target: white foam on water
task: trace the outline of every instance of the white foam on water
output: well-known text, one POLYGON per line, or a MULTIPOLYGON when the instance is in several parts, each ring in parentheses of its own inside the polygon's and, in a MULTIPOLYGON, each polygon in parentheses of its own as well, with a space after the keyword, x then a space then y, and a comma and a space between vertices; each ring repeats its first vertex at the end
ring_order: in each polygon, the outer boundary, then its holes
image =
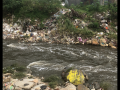
POLYGON ((20 49, 27 49, 27 47, 17 45, 13 44, 6 45, 9 47, 20 49))
MULTIPOLYGON (((33 62, 28 65, 27 68, 29 68, 33 67, 40 71, 41 70, 51 70, 62 71, 64 69, 65 65, 57 63, 50 62, 44 61, 36 61, 38 62, 33 62)), ((63 63, 66 64, 66 62, 63 63)))
POLYGON ((37 62, 33 62, 28 65, 27 68, 29 68, 36 65, 40 65, 46 62, 44 61, 35 61, 37 62))
POLYGON ((39 47, 35 46, 36 49, 42 52, 46 51, 44 50, 39 47))

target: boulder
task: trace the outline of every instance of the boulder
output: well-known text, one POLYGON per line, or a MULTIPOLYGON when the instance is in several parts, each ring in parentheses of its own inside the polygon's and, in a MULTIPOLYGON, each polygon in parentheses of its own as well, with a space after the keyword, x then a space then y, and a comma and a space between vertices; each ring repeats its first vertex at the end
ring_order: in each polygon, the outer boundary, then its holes
POLYGON ((31 87, 33 87, 35 83, 34 84, 34 79, 24 79, 23 81, 19 81, 15 82, 15 86, 18 87, 25 89, 31 89, 31 87))
POLYGON ((98 40, 96 38, 92 38, 91 43, 94 45, 99 45, 98 40))
POLYGON ((59 89, 62 90, 76 90, 76 86, 70 83, 67 87, 59 89))
MULTIPOLYGON (((41 87, 45 85, 46 86, 45 84, 41 84, 37 85, 30 89, 33 90, 37 90, 35 89, 41 90, 41 87)), ((48 88, 50 87, 48 87, 44 90, 48 89, 46 90, 50 90, 48 88)))
POLYGON ((90 90, 90 89, 86 87, 82 84, 80 84, 78 85, 76 90, 90 90))
POLYGON ((30 89, 34 86, 34 82, 30 82, 28 83, 24 83, 24 86, 21 88, 26 89, 30 89))

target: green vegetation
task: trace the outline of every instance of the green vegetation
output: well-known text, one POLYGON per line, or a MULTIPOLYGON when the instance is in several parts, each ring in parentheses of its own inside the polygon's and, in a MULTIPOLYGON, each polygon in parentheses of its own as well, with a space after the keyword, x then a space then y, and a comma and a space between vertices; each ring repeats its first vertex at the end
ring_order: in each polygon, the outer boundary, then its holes
POLYGON ((95 3, 90 4, 86 4, 86 5, 82 3, 84 2, 80 2, 80 4, 76 5, 76 6, 72 4, 71 6, 67 6, 66 8, 68 8, 72 9, 72 8, 79 13, 85 13, 89 16, 94 14, 95 12, 99 12, 100 13, 105 12, 109 10, 110 10, 111 17, 110 15, 111 20, 116 19, 117 19, 117 7, 116 3, 114 3, 110 4, 109 2, 105 2, 105 5, 101 6, 103 5, 100 5, 99 1, 97 0, 92 1, 95 3))
POLYGON ((3 69, 3 73, 14 73, 14 68, 8 67, 4 68, 3 69))
POLYGON ((43 82, 48 82, 50 87, 53 88, 57 87, 55 86, 60 84, 61 82, 62 84, 62 79, 59 79, 61 78, 56 75, 52 75, 50 76, 49 77, 44 79, 43 82))
POLYGON ((110 38, 117 40, 117 35, 114 33, 109 33, 108 36, 110 38))
POLYGON ((45 18, 49 18, 50 16, 51 15, 58 11, 59 9, 60 7, 61 9, 60 1, 58 0, 49 0, 51 1, 47 0, 4 0, 3 3, 3 16, 7 16, 7 14, 11 14, 10 15, 14 14, 16 18, 24 18, 22 19, 27 18, 29 18, 34 19, 39 18, 41 21, 45 19, 45 18))
POLYGON ((9 73, 13 74, 12 77, 15 78, 21 79, 22 78, 26 76, 24 75, 26 74, 22 73, 26 71, 26 68, 24 66, 20 66, 16 64, 13 64, 7 67, 3 68, 3 73, 9 73), (15 73, 15 71, 16 71, 16 72, 15 73))
POLYGON ((14 78, 20 79, 25 77, 26 75, 25 74, 21 72, 18 72, 14 74, 13 77, 14 78))
POLYGON ((104 30, 101 30, 100 23, 94 20, 91 24, 87 25, 89 26, 87 27, 93 31, 96 31, 99 32, 104 30))
POLYGON ((104 89, 105 90, 110 90, 111 86, 110 82, 104 81, 102 83, 101 81, 100 87, 104 89))
POLYGON ((16 71, 17 71, 21 72, 26 71, 26 68, 21 66, 17 67, 16 66, 16 71))
POLYGON ((59 19, 58 20, 58 30, 59 28, 58 32, 61 34, 64 34, 62 33, 67 32, 67 35, 71 36, 70 35, 78 36, 80 34, 84 37, 92 37, 95 33, 93 31, 86 27, 82 29, 81 28, 77 28, 72 24, 72 20, 70 20, 70 19, 66 17, 66 19, 64 16, 62 17, 59 19), (65 21, 62 21, 62 19, 61 18, 65 19, 64 20, 65 21), (61 23, 63 22, 63 24, 61 23))

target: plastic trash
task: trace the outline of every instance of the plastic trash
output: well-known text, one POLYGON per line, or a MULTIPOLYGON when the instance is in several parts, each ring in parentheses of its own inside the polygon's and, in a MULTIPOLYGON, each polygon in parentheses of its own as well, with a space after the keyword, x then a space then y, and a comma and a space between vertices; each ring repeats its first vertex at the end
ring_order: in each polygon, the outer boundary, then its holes
POLYGON ((14 87, 12 86, 10 86, 10 90, 14 89, 14 87))
POLYGON ((68 76, 67 75, 67 80, 68 80, 73 84, 75 85, 82 84, 85 82, 85 78, 81 70, 75 70, 77 69, 73 70, 70 70, 68 76))
POLYGON ((103 35, 103 32, 100 32, 101 35, 103 35))
POLYGON ((32 34, 31 32, 30 37, 33 37, 33 33, 32 34))

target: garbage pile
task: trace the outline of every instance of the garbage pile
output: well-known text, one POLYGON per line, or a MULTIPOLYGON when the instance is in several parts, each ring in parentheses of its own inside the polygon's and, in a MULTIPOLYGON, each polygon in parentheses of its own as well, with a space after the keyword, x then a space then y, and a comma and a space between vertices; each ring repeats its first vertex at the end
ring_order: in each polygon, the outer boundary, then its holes
MULTIPOLYGON (((67 13, 73 10, 66 9, 62 9, 56 13, 47 20, 44 22, 42 22, 43 26, 42 28, 40 25, 40 21, 36 19, 35 21, 35 25, 32 25, 30 24, 31 20, 29 19, 24 20, 24 22, 23 22, 19 19, 17 22, 21 23, 21 25, 17 24, 19 23, 12 23, 8 24, 4 18, 3 21, 3 39, 18 39, 20 43, 21 42, 39 42, 43 41, 44 42, 52 43, 73 44, 88 44, 104 46, 109 46, 113 48, 117 48, 117 41, 115 40, 111 40, 103 34, 108 33, 109 33, 110 29, 109 25, 108 24, 108 20, 105 20, 103 16, 101 19, 101 24, 100 26, 105 29, 106 33, 100 32, 95 36, 91 38, 84 38, 80 37, 76 38, 63 35, 64 36, 60 36, 57 32, 58 28, 57 19, 63 14, 69 14, 67 13), (23 23, 23 27, 22 25, 22 22, 23 23)), ((89 24, 80 19, 76 19, 73 21, 73 25, 77 28, 83 28, 87 26, 89 24)), ((72 11, 71 13, 73 13, 72 11)), ((116 27, 117 29, 117 26, 116 27)))

